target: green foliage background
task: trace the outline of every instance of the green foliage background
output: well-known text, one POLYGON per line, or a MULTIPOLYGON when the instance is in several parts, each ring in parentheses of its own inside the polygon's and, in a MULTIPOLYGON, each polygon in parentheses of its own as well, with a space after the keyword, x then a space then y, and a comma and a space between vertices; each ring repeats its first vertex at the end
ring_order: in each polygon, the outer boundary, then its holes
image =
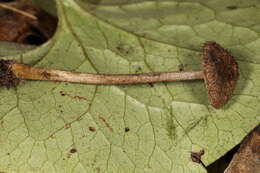
POLYGON ((229 104, 222 109, 217 110, 207 104, 207 92, 202 81, 166 83, 156 84, 152 87, 148 85, 103 86, 73 84, 63 83, 24 81, 15 89, 0 88, 0 171, 8 173, 13 172, 93 172, 126 173, 130 172, 191 173, 201 173, 206 172, 200 165, 191 161, 189 152, 204 149, 203 162, 207 165, 213 162, 241 141, 244 136, 255 126, 260 122, 259 110, 260 80, 260 41, 259 37, 260 29, 260 2, 256 0, 207 0, 158 1, 138 0, 56 0, 57 5, 59 24, 55 37, 45 44, 32 50, 13 56, 6 57, 37 66, 75 71, 97 73, 137 73, 155 71, 176 71, 180 68, 189 69, 201 69, 200 54, 202 43, 208 40, 216 41, 228 49, 238 60, 241 76, 233 97, 229 104), (69 151, 74 148, 78 151, 75 154, 69 151), (88 130, 93 126, 97 131, 88 130), (125 133, 125 128, 131 130, 125 133), (61 92, 66 94, 62 97, 61 92))

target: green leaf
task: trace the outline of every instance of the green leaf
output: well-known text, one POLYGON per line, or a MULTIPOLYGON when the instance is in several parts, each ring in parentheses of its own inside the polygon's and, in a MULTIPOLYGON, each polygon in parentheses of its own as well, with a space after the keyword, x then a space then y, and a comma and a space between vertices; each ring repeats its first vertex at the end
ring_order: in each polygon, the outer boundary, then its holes
POLYGON ((38 66, 66 70, 96 73, 136 73, 154 71, 178 71, 180 67, 187 69, 200 69, 201 65, 199 52, 204 41, 209 40, 216 41, 228 49, 238 60, 241 75, 234 96, 227 106, 222 109, 217 110, 207 104, 207 92, 202 81, 166 83, 155 84, 153 87, 149 85, 103 86, 50 82, 24 81, 15 89, 0 88, 0 172, 121 172, 200 173, 206 172, 202 166, 191 161, 189 152, 204 149, 206 154, 201 158, 207 166, 223 155, 233 147, 255 126, 260 122, 259 110, 260 80, 260 65, 259 32, 260 4, 258 0, 241 1, 237 0, 215 0, 207 1, 199 0, 169 1, 89 0, 57 0, 58 15, 60 23, 55 37, 47 43, 37 48, 10 58, 38 66))
POLYGON ((23 53, 36 47, 34 46, 21 44, 12 42, 4 41, 0 41, 0 54, 1 58, 3 56, 9 56, 23 53))

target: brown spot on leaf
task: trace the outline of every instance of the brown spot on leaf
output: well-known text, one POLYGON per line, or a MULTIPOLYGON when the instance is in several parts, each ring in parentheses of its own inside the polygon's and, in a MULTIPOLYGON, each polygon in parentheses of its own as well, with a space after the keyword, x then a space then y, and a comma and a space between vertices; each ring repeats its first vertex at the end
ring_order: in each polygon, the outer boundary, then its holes
POLYGON ((55 139, 55 136, 54 135, 50 135, 49 138, 50 139, 55 139))
POLYGON ((125 132, 129 132, 130 130, 130 128, 129 127, 125 127, 125 132))
POLYGON ((191 159, 192 161, 197 163, 201 163, 201 158, 204 154, 205 153, 203 149, 198 152, 191 152, 191 159))
POLYGON ((96 131, 96 128, 91 126, 89 127, 89 131, 94 132, 96 131))
POLYGON ((123 55, 127 55, 131 53, 133 50, 133 48, 131 46, 120 42, 116 47, 116 48, 119 53, 123 55))
POLYGON ((68 93, 63 92, 65 91, 60 91, 60 95, 63 96, 67 96, 73 99, 83 100, 87 100, 85 97, 81 96, 74 96, 68 93))
POLYGON ((99 118, 106 126, 112 133, 113 131, 113 130, 109 123, 106 121, 106 119, 101 116, 99 116, 99 118))
POLYGON ((60 95, 63 96, 67 95, 62 91, 60 91, 60 95))
POLYGON ((64 128, 66 129, 71 128, 71 124, 70 123, 66 123, 68 124, 65 124, 64 128))
POLYGON ((71 152, 72 154, 77 152, 77 149, 73 148, 70 150, 70 154, 71 152))
POLYGON ((88 100, 84 97, 80 96, 73 96, 73 98, 81 100, 88 100))
POLYGON ((135 71, 135 73, 141 73, 142 71, 142 69, 139 65, 135 71))
POLYGON ((184 65, 182 64, 180 64, 178 65, 179 71, 183 71, 184 69, 184 65))
POLYGON ((238 8, 237 6, 233 5, 225 7, 230 10, 234 10, 238 8))

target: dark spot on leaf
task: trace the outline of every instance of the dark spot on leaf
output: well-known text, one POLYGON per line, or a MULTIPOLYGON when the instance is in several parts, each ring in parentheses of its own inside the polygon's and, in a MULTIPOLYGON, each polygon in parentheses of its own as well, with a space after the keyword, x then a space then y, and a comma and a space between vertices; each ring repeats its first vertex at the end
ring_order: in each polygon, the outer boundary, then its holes
POLYGON ((234 10, 238 8, 237 6, 233 5, 225 7, 230 10, 234 10))
POLYGON ((88 100, 84 97, 80 96, 73 96, 73 98, 81 100, 88 100))
POLYGON ((60 91, 60 95, 63 96, 67 95, 62 91, 60 91))
POLYGON ((89 131, 94 132, 96 131, 96 128, 91 126, 89 127, 89 131))
POLYGON ((130 46, 122 43, 119 43, 116 47, 117 51, 122 55, 126 55, 130 54, 133 50, 131 49, 134 49, 130 46))
POLYGON ((120 45, 119 45, 115 48, 119 51, 121 51, 122 50, 122 46, 120 45))
POLYGON ((197 163, 201 163, 201 158, 204 154, 205 153, 203 149, 198 152, 191 152, 191 159, 192 161, 197 163))
POLYGON ((139 65, 135 71, 135 73, 141 73, 142 71, 142 69, 139 65))
POLYGON ((74 96, 68 93, 63 92, 65 91, 60 91, 60 95, 63 96, 67 96, 73 99, 83 100, 87 100, 85 97, 81 96, 74 96))
POLYGON ((70 150, 70 153, 76 153, 77 151, 77 149, 73 148, 70 150))
POLYGON ((112 133, 113 131, 113 129, 110 125, 106 120, 104 117, 100 116, 99 117, 99 118, 112 133))
POLYGON ((179 71, 183 71, 184 69, 184 64, 180 64, 178 65, 179 71))
POLYGON ((65 126, 65 129, 71 128, 71 124, 70 123, 66 123, 68 124, 65 124, 64 128, 65 126))
POLYGON ((125 127, 125 132, 129 132, 130 130, 130 128, 129 127, 125 127))

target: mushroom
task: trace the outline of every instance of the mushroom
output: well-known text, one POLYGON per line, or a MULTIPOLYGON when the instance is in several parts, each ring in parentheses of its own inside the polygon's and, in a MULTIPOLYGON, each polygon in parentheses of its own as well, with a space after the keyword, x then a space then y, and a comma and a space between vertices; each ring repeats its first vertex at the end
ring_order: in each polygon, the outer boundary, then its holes
POLYGON ((229 52, 223 48, 218 44, 214 42, 206 42, 203 47, 203 71, 205 84, 208 91, 208 101, 212 106, 216 108, 220 108, 224 106, 228 102, 232 95, 236 85, 236 83, 239 78, 239 72, 238 65, 233 56, 229 54, 229 52))
POLYGON ((16 61, 8 60, 0 60, 0 85, 8 87, 8 88, 19 84, 20 80, 36 80, 59 81, 88 84, 127 84, 146 83, 165 82, 189 80, 204 79, 206 87, 208 90, 208 101, 214 108, 221 108, 226 104, 231 97, 239 77, 238 65, 232 55, 218 44, 212 41, 204 42, 203 48, 202 59, 203 70, 199 71, 189 71, 167 72, 132 74, 97 74, 74 72, 65 71, 50 69, 33 67, 26 64, 17 63, 16 61))

